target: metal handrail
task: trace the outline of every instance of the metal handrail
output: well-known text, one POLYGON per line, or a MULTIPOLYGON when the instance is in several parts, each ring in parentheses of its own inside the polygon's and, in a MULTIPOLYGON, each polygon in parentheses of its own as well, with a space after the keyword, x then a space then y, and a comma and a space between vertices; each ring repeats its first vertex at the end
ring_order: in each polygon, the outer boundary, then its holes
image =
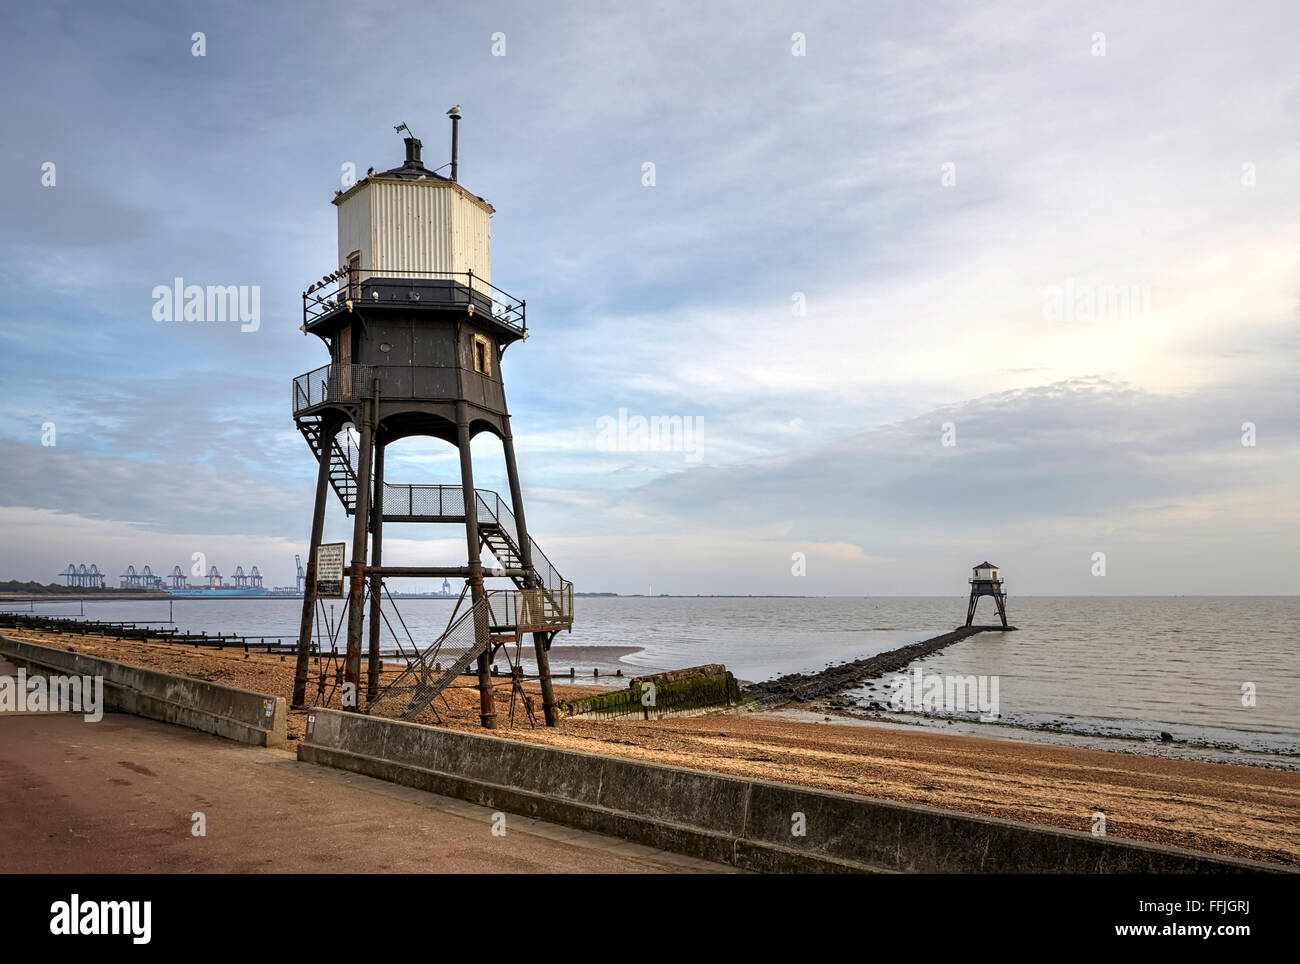
POLYGON ((372 390, 372 367, 367 365, 352 364, 348 366, 327 365, 293 378, 292 394, 293 414, 297 414, 306 409, 325 402, 342 401, 370 398, 372 390))
MULTIPOLYGON (((450 484, 399 484, 385 482, 383 488, 382 510, 385 516, 453 521, 461 521, 465 516, 464 491, 461 486, 450 484)), ((531 534, 529 544, 532 567, 541 582, 539 588, 551 597, 549 603, 561 616, 571 619, 573 611, 573 584, 559 573, 531 534)), ((513 513, 499 493, 492 490, 475 489, 476 514, 479 524, 499 527, 517 552, 520 546, 517 522, 513 513)))
MULTIPOLYGON (((505 529, 515 546, 519 546, 518 529, 513 513, 503 502, 500 495, 492 490, 476 490, 476 498, 483 511, 488 514, 489 519, 483 519, 480 512, 480 521, 495 523, 505 529), (484 497, 491 496, 495 505, 495 512, 484 497)), ((530 534, 529 543, 533 568, 541 579, 543 588, 555 593, 562 592, 567 585, 571 591, 572 584, 561 576, 530 534)))
POLYGON ((487 596, 478 599, 446 628, 436 639, 367 706, 367 713, 409 720, 413 719, 489 645, 487 633, 482 631, 491 618, 487 596))
POLYGON ((491 591, 479 597, 403 670, 366 708, 366 713, 411 721, 418 715, 483 652, 488 651, 498 639, 493 639, 493 629, 514 628, 517 636, 527 632, 550 632, 571 625, 572 589, 571 584, 567 597, 568 617, 553 608, 544 589, 491 591))
POLYGON ((481 300, 492 319, 522 334, 526 333, 526 301, 516 298, 470 270, 459 272, 367 267, 339 268, 303 292, 303 319, 306 326, 346 306, 350 299, 355 307, 383 299, 381 303, 423 307, 474 306, 481 300), (427 300, 428 286, 412 285, 403 296, 386 282, 399 281, 423 282, 441 280, 456 282, 450 299, 443 301, 427 300))
POLYGON ((489 606, 492 627, 513 628, 517 633, 544 632, 559 628, 567 628, 571 620, 571 605, 566 612, 562 601, 558 603, 550 592, 542 589, 514 589, 510 590, 490 590, 485 593, 489 606))

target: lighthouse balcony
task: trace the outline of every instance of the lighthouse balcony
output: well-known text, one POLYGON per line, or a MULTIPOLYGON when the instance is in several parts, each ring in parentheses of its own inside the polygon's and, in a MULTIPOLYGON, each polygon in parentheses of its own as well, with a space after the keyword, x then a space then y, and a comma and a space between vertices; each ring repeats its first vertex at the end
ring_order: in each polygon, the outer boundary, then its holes
POLYGON ((318 408, 333 407, 350 408, 359 402, 373 398, 376 382, 381 386, 381 398, 386 402, 412 401, 443 402, 464 396, 467 390, 462 380, 477 380, 475 401, 492 411, 504 411, 505 399, 500 382, 450 367, 401 365, 328 364, 294 378, 292 382, 292 413, 295 418, 316 414, 318 408))
POLYGON ((499 325, 504 333, 526 338, 525 302, 510 295, 473 272, 430 271, 386 268, 378 269, 355 266, 333 271, 303 292, 303 329, 310 331, 324 326, 327 320, 341 313, 371 309, 389 309, 443 311, 468 311, 478 319, 499 325))
POLYGON ((349 365, 326 365, 293 378, 292 393, 292 409, 295 416, 310 411, 318 406, 330 403, 351 402, 371 396, 374 374, 372 366, 353 364, 349 365))

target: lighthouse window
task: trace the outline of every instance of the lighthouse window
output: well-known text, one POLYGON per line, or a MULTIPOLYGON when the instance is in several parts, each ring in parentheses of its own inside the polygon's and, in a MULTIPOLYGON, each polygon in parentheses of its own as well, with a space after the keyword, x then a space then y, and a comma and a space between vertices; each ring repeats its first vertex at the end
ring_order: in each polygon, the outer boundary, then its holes
POLYGON ((358 250, 349 254, 347 261, 348 275, 348 298, 355 300, 360 300, 361 254, 358 250))
POLYGON ((473 345, 473 357, 474 367, 477 372, 488 376, 492 375, 491 366, 491 341, 484 336, 475 334, 473 345))

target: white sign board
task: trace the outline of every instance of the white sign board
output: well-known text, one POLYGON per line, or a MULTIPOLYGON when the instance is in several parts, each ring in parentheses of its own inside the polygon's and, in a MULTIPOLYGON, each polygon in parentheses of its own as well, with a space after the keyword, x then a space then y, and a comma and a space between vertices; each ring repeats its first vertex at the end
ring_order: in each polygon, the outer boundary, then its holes
POLYGON ((344 594, 344 587, 343 575, 345 563, 345 543, 321 544, 317 549, 316 562, 316 592, 318 597, 342 598, 344 594))

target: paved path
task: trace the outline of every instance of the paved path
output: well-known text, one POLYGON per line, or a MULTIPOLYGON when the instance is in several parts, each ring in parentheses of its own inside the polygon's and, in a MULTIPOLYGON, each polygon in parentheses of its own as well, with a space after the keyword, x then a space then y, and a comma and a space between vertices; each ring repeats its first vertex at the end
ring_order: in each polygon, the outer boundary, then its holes
MULTIPOLYGON (((298 762, 291 751, 252 747, 183 728, 121 714, 106 714, 99 723, 85 723, 79 714, 0 713, 0 873, 207 872, 362 872, 513 873, 562 872, 619 873, 728 872, 729 868, 507 813, 505 837, 492 835, 493 812, 485 808, 341 771, 298 762), (192 835, 192 815, 200 811, 206 816, 206 837, 192 835)), ((0 662, 0 675, 14 675, 13 666, 0 662)))

